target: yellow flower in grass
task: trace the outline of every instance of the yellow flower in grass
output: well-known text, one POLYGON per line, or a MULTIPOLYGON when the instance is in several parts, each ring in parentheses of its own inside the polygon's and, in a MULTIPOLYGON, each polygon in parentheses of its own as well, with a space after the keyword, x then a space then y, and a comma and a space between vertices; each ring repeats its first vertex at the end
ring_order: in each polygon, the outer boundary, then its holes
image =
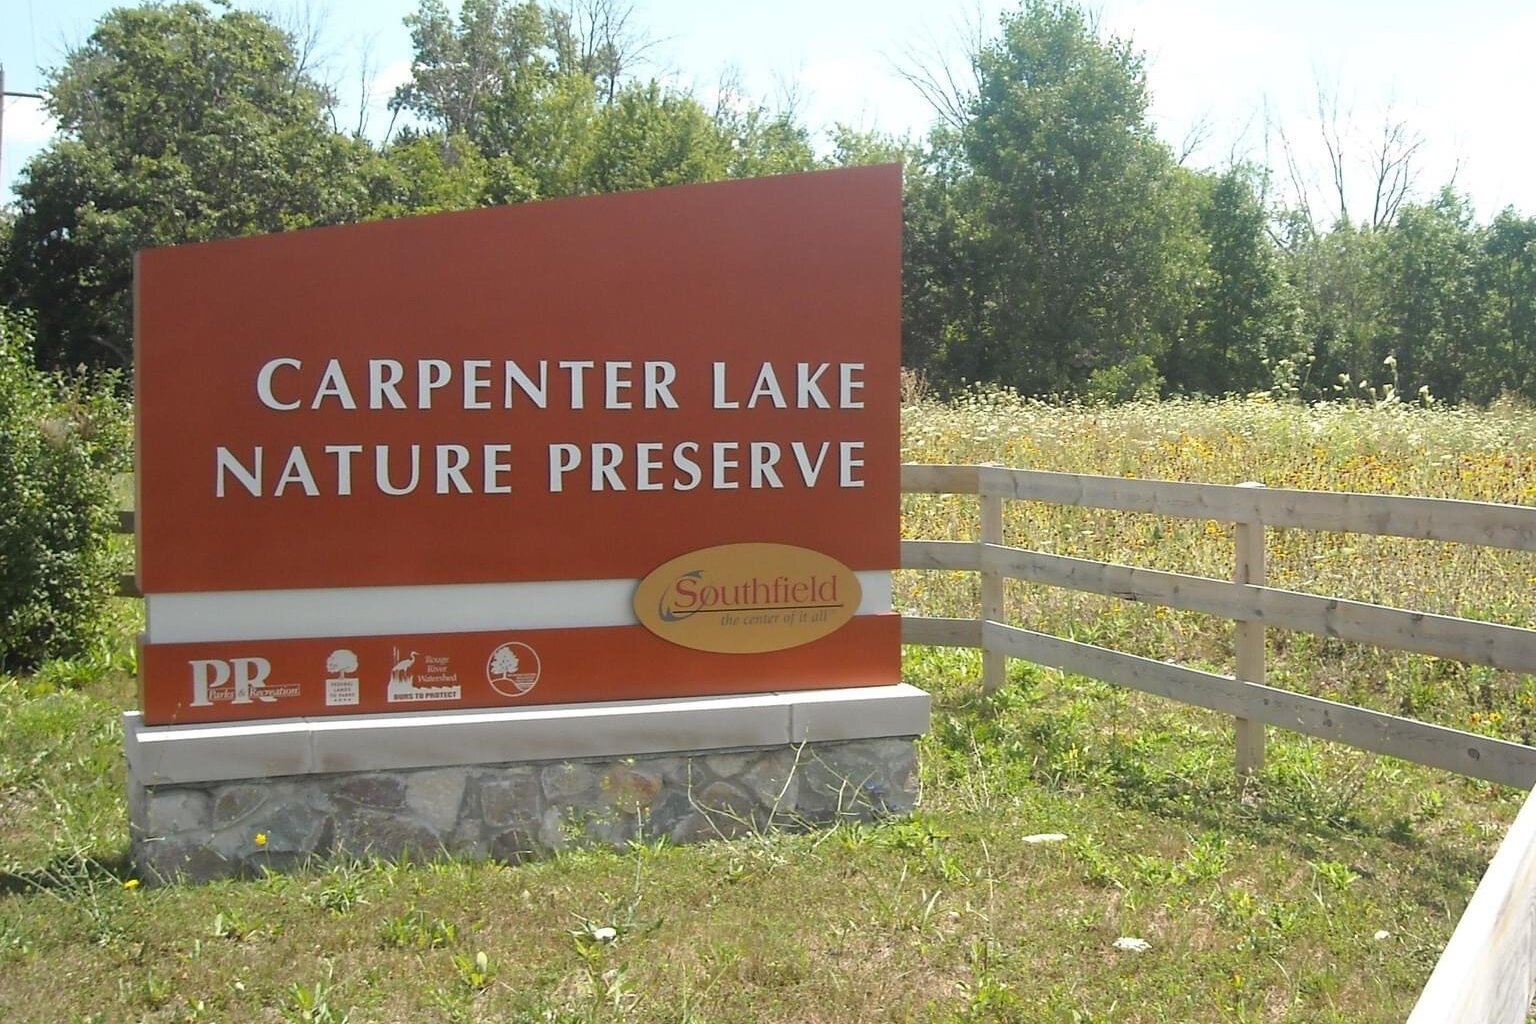
POLYGON ((267 834, 263 832, 258 832, 255 837, 254 842, 259 847, 264 847, 267 843, 267 834))
POLYGON ((140 880, 136 879, 129 879, 123 882, 123 889, 130 891, 137 889, 140 885, 140 880))

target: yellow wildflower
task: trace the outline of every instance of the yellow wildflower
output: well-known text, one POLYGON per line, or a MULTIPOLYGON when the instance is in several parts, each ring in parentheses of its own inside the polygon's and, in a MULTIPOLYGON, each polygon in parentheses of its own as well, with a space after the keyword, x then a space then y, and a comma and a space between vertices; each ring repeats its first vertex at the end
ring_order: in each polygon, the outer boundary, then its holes
POLYGON ((267 843, 267 835, 263 832, 258 832, 255 837, 255 844, 259 847, 265 846, 267 843))
POLYGON ((140 887, 140 881, 137 879, 129 879, 123 882, 123 889, 131 891, 140 887))

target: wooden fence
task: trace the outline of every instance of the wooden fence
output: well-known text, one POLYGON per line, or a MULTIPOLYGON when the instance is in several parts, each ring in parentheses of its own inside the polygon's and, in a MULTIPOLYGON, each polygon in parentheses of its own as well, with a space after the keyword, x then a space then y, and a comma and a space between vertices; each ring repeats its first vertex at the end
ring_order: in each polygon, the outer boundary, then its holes
MULTIPOLYGON (((905 493, 974 494, 980 499, 979 532, 976 542, 911 540, 902 543, 902 568, 974 571, 981 573, 980 611, 976 619, 903 617, 903 638, 906 643, 979 648, 983 653, 983 684, 989 691, 1002 683, 1009 656, 1233 715, 1239 776, 1263 766, 1266 724, 1528 790, 1536 784, 1536 748, 1265 686, 1265 630, 1276 627, 1520 672, 1536 673, 1536 630, 1270 588, 1266 585, 1265 532, 1269 527, 1372 534, 1536 551, 1536 508, 1450 500, 1125 479, 988 466, 904 465, 901 484, 905 493), (1219 521, 1235 524, 1233 579, 1227 581, 1062 556, 1003 545, 1003 501, 1011 499, 1219 521), (1220 616, 1234 621, 1235 676, 1219 675, 1056 637, 1008 624, 1003 587, 1009 578, 1220 616)), ((1518 1024, 1525 1021, 1536 976, 1536 796, 1531 796, 1499 849, 1410 1019, 1411 1024, 1518 1024)))

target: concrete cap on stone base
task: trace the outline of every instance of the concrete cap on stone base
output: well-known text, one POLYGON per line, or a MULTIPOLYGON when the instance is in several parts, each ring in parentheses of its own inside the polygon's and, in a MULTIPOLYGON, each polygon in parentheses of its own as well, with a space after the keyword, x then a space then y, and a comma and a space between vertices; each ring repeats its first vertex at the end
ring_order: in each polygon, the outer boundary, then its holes
POLYGON ((913 685, 894 685, 732 696, 545 706, 514 710, 502 709, 279 720, 215 725, 145 726, 137 711, 123 716, 129 773, 137 784, 149 786, 295 775, 650 754, 920 735, 929 725, 930 696, 913 685))

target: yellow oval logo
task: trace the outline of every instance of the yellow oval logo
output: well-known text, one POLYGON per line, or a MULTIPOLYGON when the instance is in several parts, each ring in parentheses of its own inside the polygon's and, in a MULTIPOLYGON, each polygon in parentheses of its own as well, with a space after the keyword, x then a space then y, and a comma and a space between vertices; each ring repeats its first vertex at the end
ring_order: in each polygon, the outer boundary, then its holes
POLYGON ((796 647, 830 635, 853 617, 863 596, 856 575, 837 560, 810 549, 774 543, 738 543, 702 549, 667 561, 640 581, 633 603, 640 622, 654 634, 686 648, 715 653, 760 653, 796 647))

